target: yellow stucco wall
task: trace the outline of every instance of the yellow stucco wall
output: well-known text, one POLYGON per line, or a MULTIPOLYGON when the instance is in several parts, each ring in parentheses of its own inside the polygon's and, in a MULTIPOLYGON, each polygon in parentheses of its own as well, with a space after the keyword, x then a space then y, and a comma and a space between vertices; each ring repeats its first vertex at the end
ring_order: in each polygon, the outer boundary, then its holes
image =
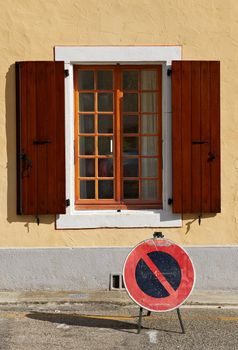
POLYGON ((1 9, 0 14, 0 247, 48 247, 71 246, 129 246, 151 236, 153 229, 102 229, 80 230, 54 230, 54 217, 41 217, 41 224, 37 226, 33 217, 16 215, 16 190, 15 93, 14 62, 26 60, 53 60, 53 46, 63 45, 182 45, 184 59, 221 60, 222 166, 222 214, 204 218, 200 227, 194 216, 185 216, 182 229, 163 229, 167 237, 185 245, 221 245, 238 244, 238 97, 238 2, 234 0, 86 0, 0 0, 1 9))

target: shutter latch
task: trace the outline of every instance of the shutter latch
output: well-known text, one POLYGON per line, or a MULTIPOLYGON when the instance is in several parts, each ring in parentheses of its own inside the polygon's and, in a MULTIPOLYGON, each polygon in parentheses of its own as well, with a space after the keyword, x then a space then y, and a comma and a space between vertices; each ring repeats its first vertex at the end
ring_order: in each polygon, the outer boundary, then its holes
POLYGON ((70 199, 66 199, 66 207, 69 207, 70 205, 70 199))
POLYGON ((65 78, 69 76, 69 69, 66 69, 65 68, 64 73, 65 78))
POLYGON ((51 140, 33 140, 33 144, 36 145, 40 145, 47 144, 51 143, 51 140))
POLYGON ((192 144, 207 144, 210 142, 206 140, 194 140, 193 139, 192 144))

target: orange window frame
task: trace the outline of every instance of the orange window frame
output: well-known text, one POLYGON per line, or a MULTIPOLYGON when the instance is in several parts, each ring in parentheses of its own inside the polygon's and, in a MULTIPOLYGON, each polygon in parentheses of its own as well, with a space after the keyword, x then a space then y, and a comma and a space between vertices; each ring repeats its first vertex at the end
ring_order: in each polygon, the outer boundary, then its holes
MULTIPOLYGON (((137 209, 162 208, 162 65, 118 65, 78 65, 74 66, 74 152, 75 174, 75 208, 80 210, 95 209, 137 209), (157 124, 157 133, 152 136, 158 136, 158 154, 156 158, 158 158, 158 177, 155 179, 158 180, 158 196, 156 200, 127 199, 123 199, 123 179, 128 179, 123 176, 123 151, 122 153, 123 138, 125 135, 129 137, 138 136, 139 150, 141 147, 141 136, 150 136, 152 135, 142 133, 139 128, 138 133, 128 135, 123 132, 123 123, 122 103, 123 95, 121 73, 127 70, 157 70, 157 89, 152 91, 157 93, 157 111, 153 114, 158 115, 157 124), (88 112, 79 112, 79 101, 78 74, 78 70, 91 70, 95 71, 102 70, 113 70, 114 83, 113 90, 107 90, 107 92, 113 91, 114 96, 113 101, 114 105, 113 110, 113 149, 114 183, 114 199, 80 199, 79 194, 79 179, 85 179, 79 176, 79 163, 80 159, 85 158, 99 159, 99 155, 85 156, 79 156, 79 141, 80 137, 79 128, 79 114, 110 114, 110 112, 100 112, 96 110, 97 101, 94 101, 94 111, 88 112)), ((93 137, 100 136, 108 136, 103 134, 95 133, 98 118, 94 118, 94 122, 95 128, 94 133, 89 134, 93 137)), ((98 91, 103 92, 103 90, 95 89, 93 90, 82 90, 80 91, 93 93, 97 95, 98 91)), ((139 124, 143 112, 138 108, 138 112, 133 114, 138 114, 139 124)), ((141 158, 150 158, 149 156, 141 155, 140 151, 137 157, 141 163, 141 158)), ((142 176, 138 175, 137 179, 141 187, 142 176)), ((136 91, 138 95, 142 93, 141 85, 136 91)), ((95 196, 98 197, 98 183, 96 186, 95 196)), ((94 179, 99 180, 97 169, 94 179)), ((143 180, 151 180, 151 177, 143 177, 143 180)), ((132 180, 136 178, 131 177, 127 180, 132 180)), ((149 90, 143 90, 143 92, 149 92, 149 90)), ((106 178, 100 177, 100 181, 106 178)), ((131 112, 124 112, 128 115, 131 112)), ((98 146, 96 141, 96 151, 98 146)), ((130 159, 130 156, 125 157, 130 159)))

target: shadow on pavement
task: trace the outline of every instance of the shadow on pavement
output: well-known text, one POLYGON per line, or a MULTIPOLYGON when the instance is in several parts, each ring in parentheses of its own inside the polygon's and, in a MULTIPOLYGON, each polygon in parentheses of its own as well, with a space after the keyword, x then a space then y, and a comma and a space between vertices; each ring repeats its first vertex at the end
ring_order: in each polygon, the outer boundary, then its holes
MULTIPOLYGON (((133 323, 115 319, 121 317, 116 315, 114 320, 113 317, 115 316, 97 315, 83 315, 64 313, 59 313, 37 312, 33 312, 25 315, 26 317, 31 319, 61 324, 69 325, 74 326, 89 327, 111 329, 116 329, 120 330, 124 332, 128 332, 133 333, 128 330, 135 330, 135 333, 137 333, 138 326, 137 322, 137 317, 131 316, 135 323, 133 323)), ((182 334, 180 333, 182 332, 173 330, 157 328, 158 327, 152 327, 152 328, 142 325, 142 329, 151 329, 168 333, 182 334)), ((130 320, 130 317, 127 318, 130 320)))
POLYGON ((109 319, 103 318, 104 316, 95 316, 95 317, 87 315, 68 314, 64 313, 59 313, 35 312, 31 312, 25 316, 31 319, 50 322, 55 323, 60 323, 73 326, 91 327, 98 328, 107 328, 125 330, 137 330, 137 323, 132 323, 114 319, 109 319))

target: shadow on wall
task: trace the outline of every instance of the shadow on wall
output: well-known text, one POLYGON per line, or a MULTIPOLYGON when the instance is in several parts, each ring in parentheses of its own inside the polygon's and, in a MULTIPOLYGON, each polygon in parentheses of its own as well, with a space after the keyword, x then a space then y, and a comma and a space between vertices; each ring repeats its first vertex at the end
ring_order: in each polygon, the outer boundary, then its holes
MULTIPOLYGON (((36 218, 33 216, 27 215, 17 215, 17 190, 16 181, 17 177, 16 170, 16 109, 15 82, 15 66, 13 63, 9 68, 9 69, 6 75, 6 88, 5 93, 6 115, 6 140, 7 162, 6 166, 7 170, 7 220, 9 223, 16 222, 24 222, 27 224, 25 225, 29 230, 29 223, 36 223, 36 218)), ((43 224, 50 224, 54 222, 54 216, 50 215, 48 216, 44 215, 43 224)))
POLYGON ((197 222, 197 226, 198 225, 202 226, 203 222, 205 219, 214 217, 217 215, 214 213, 210 213, 212 214, 184 214, 182 218, 184 222, 185 221, 188 221, 184 224, 186 225, 186 230, 185 235, 189 234, 190 230, 191 230, 191 226, 197 222))

